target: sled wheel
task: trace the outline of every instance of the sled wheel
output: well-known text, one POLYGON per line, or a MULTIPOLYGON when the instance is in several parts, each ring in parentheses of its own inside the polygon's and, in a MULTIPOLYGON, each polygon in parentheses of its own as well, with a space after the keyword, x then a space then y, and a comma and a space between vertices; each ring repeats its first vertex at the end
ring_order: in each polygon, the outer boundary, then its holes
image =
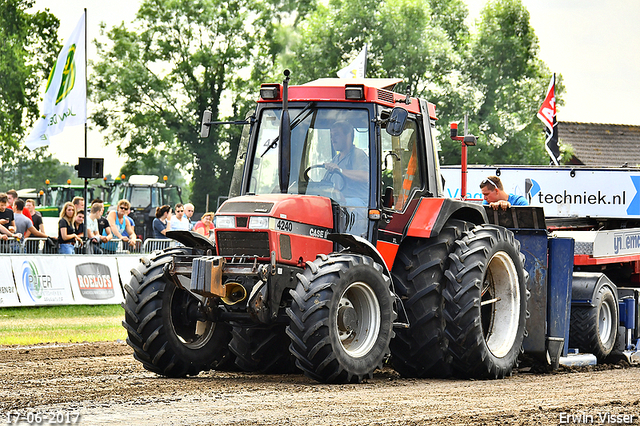
POLYGON ((593 300, 593 306, 571 306, 570 334, 569 346, 573 348, 577 348, 582 352, 594 354, 602 363, 611 353, 613 349, 617 338, 618 310, 613 292, 609 286, 602 286, 598 291, 593 300))

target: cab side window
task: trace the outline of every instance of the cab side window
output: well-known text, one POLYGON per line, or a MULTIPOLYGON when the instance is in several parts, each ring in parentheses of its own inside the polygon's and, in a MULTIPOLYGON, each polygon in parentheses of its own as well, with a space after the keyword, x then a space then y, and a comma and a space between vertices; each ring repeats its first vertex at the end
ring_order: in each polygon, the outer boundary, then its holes
POLYGON ((395 210, 402 211, 408 203, 414 191, 423 187, 420 173, 422 160, 418 154, 417 126, 415 120, 410 118, 407 122, 404 132, 398 137, 393 137, 382 131, 382 193, 384 194, 387 187, 393 188, 393 202, 385 199, 385 204, 395 210))

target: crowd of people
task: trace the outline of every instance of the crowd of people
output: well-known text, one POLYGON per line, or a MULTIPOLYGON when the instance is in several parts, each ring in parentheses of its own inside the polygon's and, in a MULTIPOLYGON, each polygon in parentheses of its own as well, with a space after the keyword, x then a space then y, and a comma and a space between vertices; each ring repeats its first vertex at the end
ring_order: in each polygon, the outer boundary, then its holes
MULTIPOLYGON (((22 243, 28 238, 45 239, 49 246, 56 247, 59 254, 75 254, 78 247, 84 247, 83 252, 97 254, 116 253, 120 243, 133 249, 139 249, 142 242, 142 235, 136 235, 134 221, 129 215, 131 208, 130 202, 124 199, 119 201, 115 209, 104 215, 105 208, 103 201, 99 199, 93 200, 85 218, 85 200, 81 197, 76 197, 71 201, 65 203, 61 209, 58 224, 57 238, 49 237, 45 232, 42 216, 35 208, 36 204, 32 199, 25 200, 19 199, 16 190, 12 190, 0 194, 0 242, 9 240, 15 253, 18 243, 22 243)), ((161 240, 168 239, 167 232, 180 230, 196 232, 208 238, 213 238, 213 213, 209 212, 205 213, 200 221, 194 223, 192 219, 195 209, 192 203, 183 204, 179 203, 173 207, 166 205, 157 207, 153 227, 153 238, 161 240)))

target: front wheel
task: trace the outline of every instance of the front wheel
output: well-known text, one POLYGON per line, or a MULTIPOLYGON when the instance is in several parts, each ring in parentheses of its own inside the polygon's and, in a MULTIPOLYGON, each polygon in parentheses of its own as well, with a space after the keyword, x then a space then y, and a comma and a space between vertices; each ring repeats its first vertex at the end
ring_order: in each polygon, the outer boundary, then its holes
POLYGON ((393 305, 393 296, 390 290, 390 280, 383 272, 382 266, 376 263, 369 257, 350 254, 319 255, 305 270, 303 274, 298 274, 298 284, 295 290, 291 290, 292 306, 286 310, 291 322, 286 331, 291 339, 290 351, 296 358, 296 364, 307 376, 324 383, 359 383, 365 378, 371 378, 375 369, 381 367, 383 360, 389 353, 389 343, 393 335, 392 325, 396 317, 393 305))
POLYGON ((230 355, 228 347, 230 329, 227 324, 214 322, 204 319, 201 314, 201 302, 189 292, 178 287, 172 282, 164 277, 163 268, 176 255, 186 253, 186 249, 169 249, 155 255, 151 260, 143 259, 143 263, 133 270, 130 285, 125 286, 126 296, 123 306, 125 313, 123 324, 128 333, 127 343, 133 348, 135 358, 140 361, 147 370, 170 377, 182 377, 188 375, 196 375, 200 372, 225 364, 230 355))
POLYGON ((520 245, 511 231, 499 226, 481 225, 468 232, 457 242, 455 251, 449 255, 450 265, 445 274, 447 282, 444 292, 445 305, 446 333, 449 339, 449 352, 452 356, 452 367, 459 375, 477 378, 502 378, 511 374, 519 356, 526 331, 527 301, 529 293, 527 289, 528 275, 524 267, 524 257, 520 252, 520 245))

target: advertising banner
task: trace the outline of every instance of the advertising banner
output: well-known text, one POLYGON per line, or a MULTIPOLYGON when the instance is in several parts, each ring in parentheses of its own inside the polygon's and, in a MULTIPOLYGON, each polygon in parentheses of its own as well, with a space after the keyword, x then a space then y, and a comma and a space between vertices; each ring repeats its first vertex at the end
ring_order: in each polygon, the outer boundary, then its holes
POLYGON ((39 256, 31 255, 27 256, 15 255, 10 258, 19 299, 22 306, 63 305, 73 304, 74 300, 65 263, 71 256, 39 256))
POLYGON ((118 257, 117 260, 118 268, 118 272, 121 280, 122 286, 129 284, 131 279, 131 275, 130 270, 140 265, 140 259, 136 257, 118 257))
MULTIPOLYGON (((529 167, 507 166, 497 168, 485 166, 468 168, 467 189, 467 200, 481 202, 483 198, 479 185, 482 180, 491 175, 498 175, 507 193, 524 196, 532 206, 543 207, 546 217, 577 217, 640 218, 640 196, 638 192, 640 185, 640 171, 620 169, 604 169, 557 167, 529 167)), ((460 198, 461 177, 460 166, 443 166, 440 170, 445 181, 444 194, 447 198, 460 198)))
POLYGON ((0 307, 4 307, 19 306, 20 302, 18 296, 12 270, 11 260, 7 257, 0 257, 0 277, 6 277, 7 279, 0 280, 0 307))
POLYGON ((74 296, 74 300, 76 304, 117 304, 123 301, 123 296, 119 280, 116 258, 108 256, 104 257, 94 256, 68 256, 65 260, 69 278, 74 296))

